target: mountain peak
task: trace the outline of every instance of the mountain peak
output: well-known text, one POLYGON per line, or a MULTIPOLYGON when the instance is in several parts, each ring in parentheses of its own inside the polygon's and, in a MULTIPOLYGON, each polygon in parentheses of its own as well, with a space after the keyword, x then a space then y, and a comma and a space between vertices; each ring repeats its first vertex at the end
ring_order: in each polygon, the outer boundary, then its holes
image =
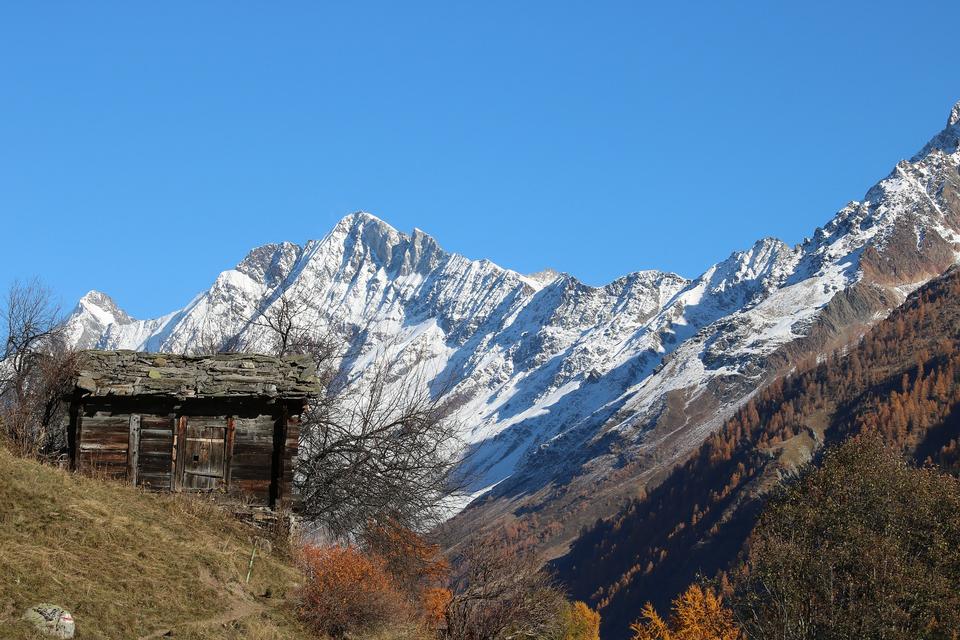
POLYGON ((960 123, 960 100, 953 106, 947 123, 947 127, 951 127, 956 126, 960 123))
POLYGON ((81 304, 91 304, 102 308, 109 309, 117 308, 115 301, 107 294, 97 290, 91 290, 79 299, 81 304))
POLYGON ((548 284, 561 277, 563 274, 556 270, 548 267, 542 270, 528 274, 525 277, 531 280, 538 282, 543 285, 548 284))
POLYGON ((335 228, 346 230, 368 226, 373 226, 382 227, 389 230, 396 231, 391 225, 378 217, 368 212, 362 210, 358 210, 343 217, 337 224, 335 228))
POLYGON ((955 154, 960 148, 960 100, 952 108, 947 121, 945 128, 935 136, 916 154, 910 160, 910 162, 918 162, 936 150, 949 154, 955 154))
POLYGON ((110 296, 97 290, 91 290, 84 295, 79 302, 77 306, 87 311, 105 325, 116 323, 124 324, 133 322, 133 318, 123 311, 110 296))
POLYGON ((727 259, 720 263, 732 265, 738 268, 743 268, 758 265, 765 265, 771 261, 777 260, 783 253, 790 252, 791 248, 781 240, 771 236, 767 236, 756 241, 749 249, 734 251, 727 259))
POLYGON ((552 268, 545 268, 545 269, 532 273, 521 276, 528 284, 539 290, 551 284, 564 276, 564 274, 552 268))
POLYGON ((292 267, 301 250, 300 246, 290 242, 268 244, 252 249, 237 266, 236 270, 264 284, 275 286, 284 278, 292 267))

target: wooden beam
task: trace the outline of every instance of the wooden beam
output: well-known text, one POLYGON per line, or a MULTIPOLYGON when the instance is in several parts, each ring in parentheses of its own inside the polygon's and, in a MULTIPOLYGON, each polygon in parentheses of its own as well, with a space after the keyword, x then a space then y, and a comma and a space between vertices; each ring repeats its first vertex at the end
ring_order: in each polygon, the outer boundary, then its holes
POLYGON ((140 427, 141 419, 139 414, 131 414, 129 420, 128 459, 128 465, 127 474, 129 482, 135 486, 138 482, 139 454, 140 444, 140 427))
POLYGON ((186 435, 187 416, 180 416, 176 421, 176 428, 174 440, 174 470, 171 484, 174 490, 181 490, 182 476, 184 461, 183 459, 186 435))
POLYGON ((169 416, 171 433, 171 450, 170 477, 168 490, 173 491, 176 489, 176 474, 178 437, 177 422, 176 415, 172 412, 169 416))
POLYGON ((236 420, 235 416, 228 416, 227 421, 227 428, 225 441, 224 464, 224 469, 223 476, 225 489, 229 491, 231 480, 232 462, 236 425, 236 420))
POLYGON ((80 436, 80 426, 83 409, 83 403, 79 398, 75 397, 71 403, 69 415, 70 417, 70 424, 68 430, 68 448, 70 456, 70 467, 71 471, 78 471, 80 436))
POLYGON ((288 411, 285 403, 280 403, 280 409, 276 418, 274 429, 272 460, 272 469, 270 489, 270 507, 275 509, 279 507, 283 496, 283 481, 285 461, 285 444, 287 432, 288 411))

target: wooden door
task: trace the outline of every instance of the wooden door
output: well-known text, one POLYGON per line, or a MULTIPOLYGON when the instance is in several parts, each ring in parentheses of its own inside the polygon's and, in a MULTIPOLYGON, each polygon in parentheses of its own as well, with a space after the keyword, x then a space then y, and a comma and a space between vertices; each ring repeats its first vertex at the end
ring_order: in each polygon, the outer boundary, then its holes
POLYGON ((190 417, 180 419, 185 422, 183 429, 182 456, 178 457, 180 472, 180 488, 189 491, 207 491, 226 486, 228 482, 227 451, 229 422, 227 418, 190 417))

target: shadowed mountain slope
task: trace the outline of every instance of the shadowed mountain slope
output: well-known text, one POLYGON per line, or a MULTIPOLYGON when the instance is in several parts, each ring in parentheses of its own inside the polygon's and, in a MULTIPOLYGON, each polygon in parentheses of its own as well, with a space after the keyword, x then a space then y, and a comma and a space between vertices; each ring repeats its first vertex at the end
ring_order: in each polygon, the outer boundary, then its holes
POLYGON ((825 446, 860 432, 876 432, 918 462, 933 462, 956 473, 960 467, 960 271, 956 268, 913 293, 906 303, 874 327, 853 348, 780 379, 760 391, 700 447, 694 455, 645 496, 631 501, 619 514, 585 529, 566 556, 554 562, 560 576, 575 596, 600 607, 607 638, 628 637, 627 628, 647 600, 661 608, 699 576, 712 577, 733 566, 769 490, 782 478, 793 476, 825 446))

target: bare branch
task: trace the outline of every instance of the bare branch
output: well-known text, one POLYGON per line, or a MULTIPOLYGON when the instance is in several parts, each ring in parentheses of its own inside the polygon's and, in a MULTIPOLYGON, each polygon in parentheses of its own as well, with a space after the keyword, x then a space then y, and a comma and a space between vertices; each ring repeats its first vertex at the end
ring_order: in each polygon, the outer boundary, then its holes
POLYGON ((516 554, 488 540, 481 540, 469 546, 460 559, 458 577, 454 585, 454 595, 446 611, 446 637, 452 640, 504 640, 516 638, 560 638, 558 614, 564 603, 564 596, 533 556, 516 554))
POLYGON ((62 317, 49 289, 35 279, 26 283, 14 282, 9 289, 3 309, 3 354, 0 370, 0 429, 8 445, 21 454, 51 453, 66 446, 65 413, 63 402, 72 373, 73 355, 65 346, 62 317))
MULTIPOLYGON (((395 526, 417 531, 425 530, 442 518, 444 502, 456 489, 451 473, 459 452, 458 431, 440 394, 431 394, 424 372, 416 366, 404 368, 397 357, 389 358, 387 349, 357 378, 348 381, 342 369, 348 356, 344 334, 309 321, 313 316, 304 301, 286 294, 265 303, 251 325, 264 330, 275 355, 306 354, 313 356, 325 393, 310 404, 303 417, 296 480, 300 494, 302 514, 334 538, 356 539, 373 527, 395 526)), ((412 362, 420 362, 419 354, 413 354, 412 362)))

